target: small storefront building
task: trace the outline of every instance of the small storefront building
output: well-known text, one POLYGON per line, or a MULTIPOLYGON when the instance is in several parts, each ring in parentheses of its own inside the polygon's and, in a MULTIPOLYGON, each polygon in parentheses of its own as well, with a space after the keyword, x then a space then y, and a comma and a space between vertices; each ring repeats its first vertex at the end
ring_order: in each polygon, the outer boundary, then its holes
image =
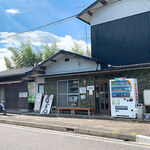
MULTIPOLYGON (((91 72, 101 70, 101 62, 95 59, 83 56, 70 52, 62 50, 56 54, 34 68, 33 71, 38 69, 39 67, 45 68, 44 73, 44 74, 35 78, 34 80, 36 83, 36 88, 42 86, 44 86, 44 94, 52 94, 54 95, 53 106, 60 107, 78 107, 83 108, 94 107, 94 96, 95 98, 94 90, 90 93, 87 89, 88 86, 93 86, 94 88, 94 74, 91 72), (40 79, 44 80, 43 84, 36 81, 42 80, 40 79), (83 93, 80 91, 84 89, 85 90, 83 93)), ((30 74, 28 78, 31 77, 30 74)))
POLYGON ((0 72, 0 101, 4 101, 5 103, 6 109, 30 109, 30 106, 27 100, 28 98, 28 91, 27 82, 22 80, 22 79, 26 74, 27 72, 31 71, 33 67, 27 67, 29 68, 13 69, 12 69, 0 72))

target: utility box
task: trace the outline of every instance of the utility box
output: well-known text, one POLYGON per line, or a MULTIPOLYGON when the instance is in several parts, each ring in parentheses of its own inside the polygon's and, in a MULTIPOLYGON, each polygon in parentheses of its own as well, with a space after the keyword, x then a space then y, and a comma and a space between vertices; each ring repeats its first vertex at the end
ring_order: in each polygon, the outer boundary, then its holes
POLYGON ((144 105, 146 106, 150 106, 150 89, 146 89, 145 91, 144 89, 144 105))
POLYGON ((143 104, 138 104, 136 105, 137 113, 137 119, 143 119, 144 109, 144 108, 143 104))

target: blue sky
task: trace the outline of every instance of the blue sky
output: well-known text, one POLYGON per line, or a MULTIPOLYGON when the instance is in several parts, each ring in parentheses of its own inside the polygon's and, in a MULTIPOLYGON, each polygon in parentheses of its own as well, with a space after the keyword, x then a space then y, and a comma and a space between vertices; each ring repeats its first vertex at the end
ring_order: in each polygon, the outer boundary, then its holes
MULTIPOLYGON (((88 7, 87 6, 91 4, 94 0, 0 0, 0 16, 1 20, 0 27, 0 32, 21 32, 25 30, 51 22, 70 16, 78 13, 82 11, 84 6, 88 7), (19 10, 19 13, 14 14, 8 13, 5 11, 8 9, 15 9, 19 10)), ((84 39, 85 33, 84 27, 84 23, 81 21, 77 19, 73 19, 64 23, 42 29, 42 31, 47 31, 58 36, 61 36, 70 35, 74 38, 80 40, 84 39)))
MULTIPOLYGON (((77 14, 94 2, 96 0, 0 0, 0 19, 1 17, 0 26, 0 38, 8 36, 17 33, 42 25, 62 19, 73 15, 77 14)), ((4 56, 10 57, 11 53, 7 49, 8 47, 13 46, 19 46, 19 43, 23 41, 30 40, 33 46, 37 46, 39 47, 46 43, 51 44, 55 40, 60 48, 63 49, 69 50, 73 43, 75 41, 82 45, 84 48, 85 44, 85 23, 77 19, 71 19, 69 21, 55 25, 44 28, 37 31, 26 34, 8 39, 4 40, 0 40, 0 63, 3 64, 0 69, 1 70, 6 69, 4 65, 4 61, 3 60, 4 56)), ((86 25, 88 34, 88 42, 90 47, 90 29, 89 25, 86 25)))

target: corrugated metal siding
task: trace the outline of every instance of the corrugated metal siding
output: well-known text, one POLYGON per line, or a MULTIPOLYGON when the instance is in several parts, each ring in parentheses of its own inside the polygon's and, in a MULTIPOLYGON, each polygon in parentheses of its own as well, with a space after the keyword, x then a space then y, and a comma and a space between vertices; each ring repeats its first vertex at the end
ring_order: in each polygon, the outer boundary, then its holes
POLYGON ((119 65, 133 64, 150 62, 150 12, 147 12, 142 14, 133 16, 102 24, 93 26, 91 27, 92 41, 92 57, 100 60, 106 64, 119 65))

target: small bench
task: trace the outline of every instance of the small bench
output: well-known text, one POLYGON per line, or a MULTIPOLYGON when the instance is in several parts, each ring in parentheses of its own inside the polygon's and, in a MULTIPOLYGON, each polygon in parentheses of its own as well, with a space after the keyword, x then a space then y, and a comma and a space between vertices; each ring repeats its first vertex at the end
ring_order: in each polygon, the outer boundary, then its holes
POLYGON ((88 111, 88 114, 89 116, 94 113, 93 112, 94 109, 90 107, 88 108, 72 107, 56 107, 56 109, 59 115, 61 109, 62 110, 71 110, 71 115, 75 115, 75 111, 83 110, 88 111))

